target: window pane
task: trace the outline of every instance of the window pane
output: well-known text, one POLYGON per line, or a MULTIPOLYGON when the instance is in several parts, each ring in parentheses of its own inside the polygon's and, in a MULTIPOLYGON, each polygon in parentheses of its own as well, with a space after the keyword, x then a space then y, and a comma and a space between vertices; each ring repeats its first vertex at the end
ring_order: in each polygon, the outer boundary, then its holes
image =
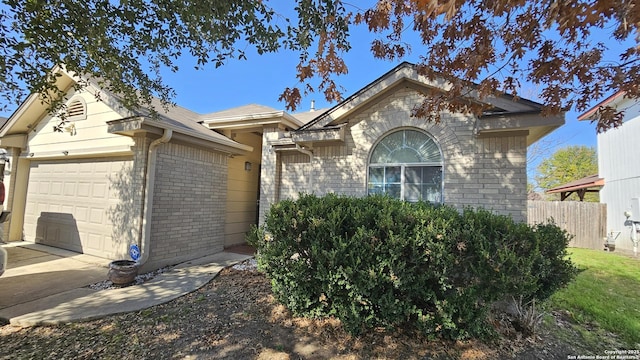
POLYGON ((405 199, 403 200, 411 202, 416 202, 422 199, 421 189, 421 185, 419 184, 405 184, 405 191, 404 193, 405 199))
POLYGON ((422 183, 422 168, 424 167, 406 167, 405 170, 405 181, 408 183, 422 183))
POLYGON ((442 168, 440 167, 424 167, 423 172, 424 177, 423 178, 423 182, 426 183, 440 186, 442 182, 442 168))
POLYGON ((385 180, 386 183, 400 183, 401 181, 401 169, 400 165, 395 167, 386 167, 385 180))
POLYGON ((387 184, 385 187, 386 192, 389 196, 400 199, 401 193, 401 185, 399 184, 387 184))
POLYGON ((392 161, 396 163, 412 163, 423 162, 420 156, 414 149, 408 148, 401 148, 392 152, 390 155, 392 161))
POLYGON ((371 168, 370 169, 370 173, 369 182, 371 183, 382 184, 384 181, 384 168, 380 167, 373 167, 371 168))
POLYGON ((379 194, 384 192, 384 168, 380 167, 372 167, 369 169, 369 173, 368 194, 379 194))
POLYGON ((405 171, 404 196, 406 201, 416 201, 421 200, 438 203, 441 202, 442 168, 434 166, 406 166, 405 171))
POLYGON ((442 202, 441 193, 441 189, 439 186, 433 185, 423 185, 422 192, 423 200, 433 203, 440 203, 442 202))

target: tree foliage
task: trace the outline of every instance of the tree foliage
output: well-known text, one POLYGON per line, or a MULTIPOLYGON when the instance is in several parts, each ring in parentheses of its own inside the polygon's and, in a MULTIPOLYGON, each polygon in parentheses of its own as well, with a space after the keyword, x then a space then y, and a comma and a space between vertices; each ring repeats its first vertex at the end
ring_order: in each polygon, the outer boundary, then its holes
MULTIPOLYGON (((550 157, 542 161, 538 167, 538 175, 535 177, 539 187, 546 190, 598 173, 597 154, 595 148, 584 146, 569 146, 558 150, 550 157)), ((584 201, 599 201, 597 195, 589 192, 585 197, 584 201)), ((577 194, 573 193, 567 200, 578 200, 577 194)), ((559 194, 552 194, 553 199, 559 198, 559 194)))
MULTIPOLYGON (((582 112, 593 102, 614 91, 625 91, 628 98, 640 98, 640 9, 636 1, 521 0, 378 0, 372 7, 360 9, 339 0, 300 0, 293 4, 272 1, 232 0, 225 1, 127 0, 116 2, 105 0, 2 0, 0 30, 0 93, 6 100, 21 99, 28 92, 56 91, 50 69, 57 65, 100 81, 100 85, 122 96, 127 107, 148 104, 152 95, 169 102, 173 94, 160 75, 162 67, 177 71, 176 59, 187 53, 194 57, 199 68, 211 62, 217 67, 234 58, 244 59, 246 46, 254 46, 258 53, 289 50, 298 54, 300 61, 296 69, 298 86, 285 89, 279 98, 294 110, 305 93, 319 91, 330 101, 342 100, 342 92, 334 78, 349 71, 342 57, 350 48, 350 31, 357 26, 365 26, 378 36, 370 45, 374 57, 393 61, 403 59, 412 49, 406 39, 409 33, 417 33, 422 43, 418 71, 429 78, 442 77, 449 82, 448 91, 427 93, 422 104, 414 109, 414 115, 438 121, 441 111, 465 111, 479 114, 484 110, 480 102, 468 101, 469 97, 483 98, 505 92, 518 95, 523 79, 539 86, 547 115, 572 107, 582 112), (612 62, 604 56, 609 43, 590 41, 593 34, 622 43, 632 43, 612 62), (284 17, 276 7, 294 7, 292 20, 284 17)), ((621 125, 621 111, 604 106, 600 109, 596 127, 600 131, 621 125)))
MULTIPOLYGON (((97 83, 100 87, 120 96, 125 107, 132 108, 142 105, 151 106, 152 97, 159 97, 165 105, 170 104, 175 92, 162 80, 162 70, 179 71, 178 60, 184 56, 192 56, 196 69, 211 63, 217 67, 232 59, 246 59, 245 48, 254 47, 258 54, 286 49, 298 52, 309 68, 319 68, 321 73, 330 74, 340 73, 340 61, 326 60, 323 51, 332 52, 338 47, 342 50, 348 49, 346 20, 342 19, 344 12, 339 2, 307 0, 299 1, 297 6, 299 23, 295 24, 279 15, 265 2, 249 0, 218 1, 214 0, 126 0, 120 1, 94 0, 3 0, 0 10, 0 93, 6 105, 20 103, 28 93, 41 93, 52 110, 61 110, 64 106, 59 100, 65 89, 58 89, 55 84, 59 73, 50 71, 58 67, 97 83), (322 43, 328 35, 333 41, 325 47, 322 43), (319 49, 312 55, 308 52, 313 44, 319 49)), ((330 93, 336 92, 336 86, 328 76, 319 87, 330 93)), ((81 88, 88 84, 80 80, 76 87, 81 88)), ((287 98, 295 99, 295 90, 287 98)))
MULTIPOLYGON (((640 7, 633 1, 584 1, 466 0, 420 1, 387 0, 378 2, 376 7, 356 16, 356 22, 365 22, 372 31, 380 32, 385 36, 373 43, 372 50, 376 57, 392 59, 403 55, 407 47, 401 43, 403 34, 408 27, 419 33, 426 50, 421 59, 421 72, 430 77, 443 76, 452 83, 448 93, 437 93, 425 98, 424 103, 413 111, 415 115, 430 117, 445 109, 456 110, 462 107, 476 113, 482 112, 481 103, 458 103, 454 101, 476 90, 480 98, 502 92, 518 94, 522 78, 541 87, 540 97, 546 106, 545 113, 552 114, 574 106, 579 112, 587 109, 590 103, 613 91, 625 91, 628 97, 636 98, 640 97, 640 7), (589 42, 589 36, 596 32, 619 41, 630 39, 635 35, 635 45, 620 53, 618 62, 606 63, 603 56, 608 44, 589 42), (478 80, 477 87, 469 84, 478 80)), ((601 131, 621 124, 620 112, 603 108, 596 128, 601 131)))

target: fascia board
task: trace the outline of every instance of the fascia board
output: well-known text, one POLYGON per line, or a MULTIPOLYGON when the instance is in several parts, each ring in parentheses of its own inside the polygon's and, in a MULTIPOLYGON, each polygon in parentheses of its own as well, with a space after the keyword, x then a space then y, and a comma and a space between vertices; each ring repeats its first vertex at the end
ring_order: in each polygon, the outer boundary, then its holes
MULTIPOLYGON (((253 147, 239 143, 221 136, 221 138, 210 136, 194 131, 164 123, 157 120, 149 120, 143 117, 135 117, 131 118, 109 121, 107 122, 108 126, 108 132, 128 136, 132 136, 139 132, 149 132, 148 127, 160 129, 170 129, 178 134, 187 135, 181 140, 189 142, 189 138, 201 140, 208 142, 208 147, 235 154, 241 154, 248 153, 253 151, 253 147)), ((197 144, 202 146, 204 143, 198 140, 197 144)))

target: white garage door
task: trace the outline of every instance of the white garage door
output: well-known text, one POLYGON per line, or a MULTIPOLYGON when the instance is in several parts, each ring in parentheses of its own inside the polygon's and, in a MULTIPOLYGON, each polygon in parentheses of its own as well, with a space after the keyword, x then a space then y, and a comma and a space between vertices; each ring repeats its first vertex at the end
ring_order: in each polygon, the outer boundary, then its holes
POLYGON ((107 258, 111 258, 126 251, 126 245, 112 240, 113 229, 112 220, 117 214, 113 213, 122 205, 120 198, 128 189, 119 189, 127 184, 121 179, 126 179, 132 163, 130 159, 119 158, 104 160, 93 159, 81 160, 49 161, 31 161, 24 225, 25 240, 107 258))

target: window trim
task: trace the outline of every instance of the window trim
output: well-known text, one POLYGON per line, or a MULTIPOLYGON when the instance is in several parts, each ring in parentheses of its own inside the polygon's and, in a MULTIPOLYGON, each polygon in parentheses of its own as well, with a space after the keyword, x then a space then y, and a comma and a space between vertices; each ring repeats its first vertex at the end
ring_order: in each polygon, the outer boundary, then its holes
POLYGON ((372 195, 369 188, 372 168, 399 167, 401 172, 400 189, 400 199, 405 201, 405 168, 413 166, 430 167, 439 167, 441 172, 441 177, 440 188, 441 192, 440 197, 440 201, 436 204, 444 204, 445 178, 444 156, 439 142, 429 133, 421 129, 412 127, 404 127, 394 129, 380 136, 370 150, 369 153, 366 166, 366 180, 365 187, 367 195, 372 195), (440 154, 440 162, 413 162, 409 163, 405 162, 399 163, 371 163, 374 152, 380 143, 389 136, 400 131, 416 131, 428 137, 436 146, 440 154))

